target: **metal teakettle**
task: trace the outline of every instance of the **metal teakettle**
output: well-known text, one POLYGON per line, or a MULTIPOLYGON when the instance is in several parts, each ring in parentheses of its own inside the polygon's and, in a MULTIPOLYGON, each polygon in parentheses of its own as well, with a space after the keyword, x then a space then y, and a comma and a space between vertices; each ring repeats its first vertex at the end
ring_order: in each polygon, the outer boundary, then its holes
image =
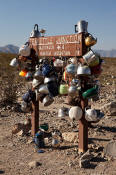
POLYGON ((68 94, 71 96, 78 96, 79 95, 79 91, 77 86, 73 85, 71 85, 68 90, 68 94))
POLYGON ((95 39, 90 33, 89 36, 88 35, 85 39, 85 45, 89 47, 95 45, 97 42, 97 38, 95 39))
POLYGON ((48 106, 52 104, 54 100, 53 98, 48 95, 46 96, 45 96, 42 102, 44 106, 48 106))
POLYGON ((65 107, 61 107, 58 111, 58 117, 62 118, 68 115, 69 115, 69 109, 65 107))
MULTIPOLYGON (((98 60, 97 61, 99 65, 99 55, 91 50, 88 52, 84 55, 83 54, 83 58, 86 64, 87 62, 88 66, 91 62, 95 61, 95 62, 96 65, 96 61, 94 60, 98 60)), ((94 64, 93 63, 93 65, 94 65, 94 64)))
POLYGON ((85 109, 85 119, 88 121, 97 121, 98 116, 96 110, 94 109, 85 109))
POLYGON ((39 92, 43 94, 49 94, 49 92, 48 88, 46 84, 41 84, 39 87, 39 92))
POLYGON ((39 37, 40 37, 40 32, 38 28, 38 24, 35 24, 34 27, 34 31, 33 29, 30 35, 30 38, 39 37))
POLYGON ((17 58, 13 58, 10 63, 10 66, 17 67, 19 66, 19 60, 17 58))
POLYGON ((88 22, 84 21, 85 20, 80 20, 77 24, 76 26, 75 24, 75 33, 78 32, 78 33, 82 33, 83 32, 88 33, 87 29, 88 25, 88 22))
POLYGON ((64 108, 60 108, 58 111, 58 117, 62 117, 61 118, 65 117, 65 113, 64 108))
POLYGON ((68 94, 68 84, 60 84, 59 89, 59 94, 64 95, 68 94))
POLYGON ((94 87, 89 89, 82 93, 82 95, 84 99, 88 99, 93 97, 97 95, 98 93, 98 86, 96 86, 94 87))

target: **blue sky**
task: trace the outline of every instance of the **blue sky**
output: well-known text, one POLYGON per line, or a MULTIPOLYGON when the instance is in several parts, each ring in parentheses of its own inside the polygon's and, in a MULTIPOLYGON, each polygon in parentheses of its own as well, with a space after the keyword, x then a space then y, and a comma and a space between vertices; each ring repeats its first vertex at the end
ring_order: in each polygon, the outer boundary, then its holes
POLYGON ((35 23, 37 23, 40 29, 43 28, 47 29, 46 35, 74 34, 74 25, 80 20, 84 20, 88 22, 88 32, 92 34, 97 37, 98 41, 94 48, 97 49, 106 49, 104 50, 116 49, 116 0, 0 0, 0 47, 9 44, 13 44, 19 46, 23 44, 27 41, 35 23))

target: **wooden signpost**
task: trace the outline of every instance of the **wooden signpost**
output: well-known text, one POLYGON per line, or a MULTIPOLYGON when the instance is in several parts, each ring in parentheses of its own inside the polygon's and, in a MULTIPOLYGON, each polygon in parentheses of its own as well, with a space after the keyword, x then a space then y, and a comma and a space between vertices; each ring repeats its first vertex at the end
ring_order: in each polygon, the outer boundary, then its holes
MULTIPOLYGON (((34 49, 38 55, 38 57, 60 57, 58 56, 67 57, 77 57, 81 58, 87 51, 87 49, 84 43, 84 33, 77 34, 76 32, 76 34, 68 35, 54 36, 42 37, 34 38, 30 38, 30 47, 34 49)), ((87 100, 85 103, 85 101, 81 96, 81 104, 80 104, 83 111, 83 116, 79 122, 79 152, 83 152, 87 151, 88 147, 88 124, 86 120, 85 119, 84 111, 87 104, 87 100)), ((37 131, 38 131, 39 121, 39 102, 34 102, 33 105, 32 124, 32 135, 34 136, 37 131)))
POLYGON ((34 38, 30 38, 30 47, 34 49, 38 54, 38 56, 43 57, 52 57, 52 56, 56 57, 60 56, 64 57, 75 56, 82 56, 82 34, 73 34, 71 35, 66 35, 52 36, 44 37, 34 38))

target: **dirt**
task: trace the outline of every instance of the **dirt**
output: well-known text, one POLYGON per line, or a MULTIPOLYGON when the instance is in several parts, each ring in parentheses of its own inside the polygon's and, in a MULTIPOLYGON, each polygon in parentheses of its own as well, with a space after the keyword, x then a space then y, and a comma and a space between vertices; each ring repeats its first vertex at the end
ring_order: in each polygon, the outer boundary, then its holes
MULTIPOLYGON (((11 175, 60 175, 64 174, 69 175, 116 175, 116 158, 107 157, 102 153, 105 147, 116 135, 116 116, 111 116, 106 113, 104 117, 97 123, 93 123, 88 132, 89 137, 88 140, 88 147, 91 152, 94 156, 91 160, 89 166, 86 168, 79 168, 79 159, 81 155, 78 152, 78 143, 72 143, 63 141, 57 149, 53 147, 49 144, 46 143, 46 147, 42 149, 45 153, 38 153, 34 143, 29 141, 33 139, 30 134, 22 136, 12 135, 12 130, 13 126, 17 123, 24 122, 27 118, 31 118, 31 113, 24 113, 20 111, 20 106, 21 98, 22 94, 26 91, 24 86, 20 90, 18 101, 17 99, 17 104, 10 106, 0 108, 0 161, 0 174, 11 175), (40 163, 38 167, 30 168, 28 164, 33 161, 36 161, 40 163)), ((54 103, 48 107, 44 107, 42 103, 40 103, 40 124, 46 122, 49 126, 49 131, 50 133, 53 129, 57 129, 61 131, 61 133, 66 132, 76 132, 78 137, 78 121, 75 121, 73 127, 70 120, 68 116, 63 119, 58 118, 57 112, 60 107, 65 106, 69 108, 70 106, 66 104, 66 97, 56 97, 54 103)), ((116 98, 114 90, 113 80, 108 77, 110 80, 110 84, 107 84, 107 81, 104 80, 101 88, 100 99, 96 102, 91 102, 93 107, 100 108, 105 104, 111 101, 116 98)))

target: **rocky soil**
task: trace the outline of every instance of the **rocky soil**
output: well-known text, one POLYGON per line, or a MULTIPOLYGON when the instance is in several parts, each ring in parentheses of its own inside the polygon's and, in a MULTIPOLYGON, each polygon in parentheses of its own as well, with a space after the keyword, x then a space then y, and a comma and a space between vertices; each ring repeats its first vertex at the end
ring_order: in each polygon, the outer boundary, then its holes
POLYGON ((116 153, 114 150, 114 156, 111 156, 104 153, 105 148, 110 141, 115 142, 116 134, 116 104, 115 106, 116 98, 116 89, 115 85, 116 79, 115 75, 116 75, 115 67, 110 70, 110 75, 107 68, 101 78, 102 84, 101 88, 100 99, 96 102, 91 102, 92 107, 99 109, 105 113, 104 117, 97 123, 93 123, 88 132, 89 137, 89 141, 88 146, 89 149, 85 156, 78 153, 78 121, 74 121, 73 125, 68 116, 64 118, 59 118, 57 113, 59 108, 64 106, 69 108, 70 106, 66 104, 66 97, 56 97, 54 103, 48 107, 44 107, 42 103, 40 103, 40 124, 48 123, 49 127, 49 132, 54 131, 52 130, 57 129, 62 133, 63 137, 63 141, 60 141, 60 146, 56 148, 51 144, 51 138, 47 139, 45 145, 47 146, 43 149, 44 153, 38 153, 38 149, 36 148, 30 133, 29 129, 27 135, 21 131, 16 134, 12 134, 13 126, 18 123, 23 123, 31 118, 31 114, 21 112, 20 107, 21 100, 22 94, 26 93, 26 87, 22 86, 17 90, 18 96, 17 102, 11 106, 9 105, 0 107, 0 170, 0 174, 11 175, 60 175, 64 174, 69 175, 116 175, 116 153))

